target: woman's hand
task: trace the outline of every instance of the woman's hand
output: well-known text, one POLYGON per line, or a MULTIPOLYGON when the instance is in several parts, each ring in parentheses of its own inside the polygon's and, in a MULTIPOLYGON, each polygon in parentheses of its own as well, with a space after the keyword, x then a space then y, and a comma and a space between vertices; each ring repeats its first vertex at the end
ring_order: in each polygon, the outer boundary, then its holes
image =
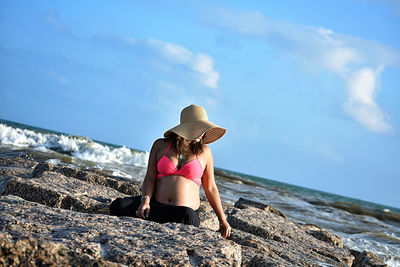
POLYGON ((227 221, 226 220, 221 223, 220 224, 220 228, 221 236, 225 238, 228 238, 230 236, 231 232, 231 227, 227 221))
POLYGON ((150 211, 150 201, 148 197, 144 197, 146 198, 142 198, 142 201, 136 212, 136 216, 141 218, 144 219, 148 218, 150 211))

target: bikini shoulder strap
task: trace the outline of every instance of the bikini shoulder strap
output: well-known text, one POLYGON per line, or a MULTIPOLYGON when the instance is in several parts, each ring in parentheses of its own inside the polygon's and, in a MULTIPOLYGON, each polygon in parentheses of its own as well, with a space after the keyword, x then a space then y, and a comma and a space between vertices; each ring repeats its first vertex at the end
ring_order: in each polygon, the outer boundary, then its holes
POLYGON ((170 143, 167 149, 164 154, 165 156, 166 154, 169 150, 171 148, 171 144, 173 143, 170 143))

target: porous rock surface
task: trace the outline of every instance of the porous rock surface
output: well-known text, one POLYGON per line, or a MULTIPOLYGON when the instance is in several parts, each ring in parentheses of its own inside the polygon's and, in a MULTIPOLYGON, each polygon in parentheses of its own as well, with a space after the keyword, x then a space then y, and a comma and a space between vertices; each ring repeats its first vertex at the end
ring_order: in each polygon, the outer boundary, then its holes
POLYGON ((19 196, 27 200, 43 204, 48 206, 73 210, 84 212, 97 213, 107 213, 109 204, 114 199, 118 197, 124 197, 127 196, 111 188, 88 183, 68 177, 58 173, 50 172, 44 172, 40 178, 26 179, 14 176, 9 177, 3 193, 19 196))
POLYGON ((39 265, 52 266, 382 266, 380 258, 371 253, 351 251, 344 248, 341 238, 317 226, 298 224, 289 220, 278 210, 271 206, 240 198, 235 204, 223 203, 228 220, 233 229, 230 239, 223 239, 218 232, 219 223, 211 207, 203 196, 201 200, 200 213, 201 222, 200 228, 174 223, 160 224, 140 219, 125 217, 108 216, 108 206, 114 198, 140 194, 139 183, 97 172, 84 170, 64 165, 53 165, 48 163, 18 158, 0 158, 0 266, 35 266, 39 265))
MULTIPOLYGON (((262 240, 255 243, 264 250, 263 257, 268 256, 265 265, 273 259, 277 259, 277 262, 285 263, 289 266, 298 264, 303 266, 307 266, 319 263, 323 263, 335 265, 351 266, 354 259, 350 252, 341 248, 333 246, 329 243, 316 238, 305 231, 297 224, 288 220, 280 215, 272 212, 260 212, 259 208, 251 206, 243 209, 235 209, 229 214, 228 221, 232 227, 246 233, 252 234, 252 236, 237 234, 234 237, 238 243, 248 243, 255 236, 260 237, 262 240)), ((263 261, 259 258, 258 264, 263 261)))
POLYGON ((16 197, 2 196, 0 200, 0 212, 2 216, 0 223, 0 231, 8 234, 14 239, 20 239, 28 236, 43 241, 63 244, 67 247, 79 253, 86 254, 95 258, 102 258, 107 261, 129 265, 139 264, 146 265, 159 265, 190 266, 191 262, 197 264, 203 264, 218 262, 223 266, 238 265, 241 261, 240 246, 231 241, 222 239, 217 233, 207 229, 173 223, 161 224, 139 219, 124 217, 120 218, 101 214, 90 214, 61 209, 52 208, 36 203, 26 201, 16 197))
POLYGON ((354 263, 353 261, 353 266, 362 267, 384 267, 389 266, 384 263, 384 262, 380 257, 373 253, 366 251, 361 252, 353 250, 349 250, 355 258, 354 263))
POLYGON ((101 267, 106 266, 115 267, 123 265, 107 261, 101 258, 96 258, 84 253, 80 253, 72 249, 69 249, 61 243, 46 242, 31 237, 21 238, 14 242, 10 235, 0 233, 0 266, 96 266, 101 267))

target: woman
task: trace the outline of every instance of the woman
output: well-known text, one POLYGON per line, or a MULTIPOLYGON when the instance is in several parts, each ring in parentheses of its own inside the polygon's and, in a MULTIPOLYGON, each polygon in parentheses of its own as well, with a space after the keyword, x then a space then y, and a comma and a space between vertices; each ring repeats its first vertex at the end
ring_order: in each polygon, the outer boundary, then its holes
POLYGON ((214 177, 213 157, 210 149, 206 144, 214 142, 223 136, 226 130, 208 121, 206 111, 200 105, 190 105, 182 110, 179 125, 163 133, 165 138, 156 140, 151 149, 147 171, 142 188, 142 196, 116 199, 110 206, 111 215, 139 217, 162 223, 167 222, 175 222, 193 225, 198 227, 200 223, 198 212, 200 205, 200 187, 202 183, 207 198, 219 219, 221 235, 226 239, 230 234, 231 228, 226 219, 214 177))

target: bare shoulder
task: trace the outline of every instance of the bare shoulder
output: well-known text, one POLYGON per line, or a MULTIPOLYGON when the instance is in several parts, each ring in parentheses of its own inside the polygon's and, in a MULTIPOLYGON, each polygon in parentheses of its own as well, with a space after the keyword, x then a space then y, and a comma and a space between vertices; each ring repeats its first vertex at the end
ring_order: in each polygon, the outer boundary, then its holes
POLYGON ((211 153, 211 149, 206 143, 205 145, 204 143, 203 148, 204 153, 211 153))
POLYGON ((165 138, 160 138, 156 140, 155 140, 153 144, 152 149, 154 152, 158 152, 160 150, 165 150, 167 148, 168 144, 168 143, 165 138))
POLYGON ((155 140, 153 145, 156 146, 163 146, 164 144, 168 144, 167 143, 165 138, 159 138, 155 140))
POLYGON ((203 147, 203 153, 204 157, 208 159, 211 158, 212 158, 212 153, 211 148, 207 145, 205 144, 203 147))

